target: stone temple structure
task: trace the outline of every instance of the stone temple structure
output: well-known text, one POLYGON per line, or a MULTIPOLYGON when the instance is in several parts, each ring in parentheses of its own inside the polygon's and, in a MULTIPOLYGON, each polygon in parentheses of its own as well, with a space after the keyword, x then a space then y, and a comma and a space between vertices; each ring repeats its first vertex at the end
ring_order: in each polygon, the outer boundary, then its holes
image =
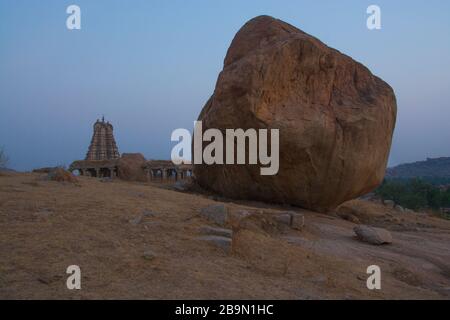
POLYGON ((85 160, 79 160, 72 163, 69 168, 70 171, 78 170, 80 175, 86 175, 96 177, 113 177, 117 176, 118 168, 118 163, 120 156, 113 134, 113 126, 109 122, 105 122, 104 116, 101 121, 97 120, 93 127, 94 131, 85 160))
POLYGON ((176 165, 168 160, 151 160, 147 161, 141 153, 124 153, 120 156, 113 134, 113 126, 103 118, 94 123, 92 137, 85 160, 78 160, 73 162, 68 169, 72 172, 77 171, 81 175, 103 178, 111 178, 118 177, 124 180, 130 180, 144 182, 170 182, 192 178, 192 166, 189 164, 176 165))
POLYGON ((101 121, 97 120, 94 125, 94 132, 92 138, 85 160, 106 160, 117 159, 120 157, 116 143, 113 134, 113 126, 109 122, 105 122, 103 117, 101 121))

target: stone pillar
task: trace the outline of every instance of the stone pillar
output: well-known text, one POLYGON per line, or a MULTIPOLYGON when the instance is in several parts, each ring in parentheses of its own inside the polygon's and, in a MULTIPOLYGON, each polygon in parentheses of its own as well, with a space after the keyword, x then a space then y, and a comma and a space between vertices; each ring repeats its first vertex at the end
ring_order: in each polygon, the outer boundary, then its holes
POLYGON ((95 168, 96 176, 97 178, 100 177, 100 170, 97 168, 95 168))
POLYGON ((166 169, 161 169, 162 173, 162 180, 167 180, 167 173, 166 169))
POLYGON ((115 178, 115 168, 113 167, 114 168, 110 168, 110 178, 115 178))

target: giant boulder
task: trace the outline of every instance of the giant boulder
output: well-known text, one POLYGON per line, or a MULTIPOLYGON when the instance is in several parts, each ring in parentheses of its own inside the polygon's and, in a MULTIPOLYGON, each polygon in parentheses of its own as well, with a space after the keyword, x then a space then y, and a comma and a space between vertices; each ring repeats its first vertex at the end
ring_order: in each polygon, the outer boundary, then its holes
POLYGON ((143 167, 145 165, 146 161, 145 157, 140 153, 123 153, 119 160, 117 165, 118 169, 118 177, 124 180, 146 182, 147 178, 146 173, 143 167))
POLYGON ((201 186, 231 198, 250 199, 291 204, 319 211, 327 211, 346 201, 367 193, 379 185, 384 176, 396 118, 396 100, 392 87, 371 73, 366 67, 315 38, 284 22, 267 16, 259 16, 246 23, 235 36, 225 58, 223 70, 219 75, 214 93, 201 111, 199 118, 203 123, 203 130, 216 127, 224 133, 227 128, 280 129, 280 165, 278 173, 272 176, 260 175, 260 165, 211 165, 199 164, 194 166, 196 181, 201 186))

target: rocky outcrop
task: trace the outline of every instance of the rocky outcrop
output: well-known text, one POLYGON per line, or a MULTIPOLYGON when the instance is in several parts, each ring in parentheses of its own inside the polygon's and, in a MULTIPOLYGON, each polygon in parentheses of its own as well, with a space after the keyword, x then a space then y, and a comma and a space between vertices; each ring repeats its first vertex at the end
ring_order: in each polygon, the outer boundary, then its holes
POLYGON ((250 199, 291 204, 319 211, 327 211, 346 201, 367 193, 379 185, 384 176, 396 118, 396 100, 392 88, 361 64, 289 24, 267 16, 261 16, 248 21, 235 36, 225 58, 223 69, 218 78, 214 93, 204 107, 199 117, 203 124, 203 131, 209 128, 226 129, 280 129, 280 165, 278 173, 272 176, 264 176, 260 174, 261 165, 211 165, 199 164, 194 166, 194 174, 199 185, 231 198, 250 199))
POLYGON ((140 153, 123 153, 118 161, 117 165, 118 173, 118 177, 121 179, 131 181, 137 181, 146 182, 147 180, 146 174, 143 168, 146 162, 145 157, 140 153))
POLYGON ((48 180, 62 182, 77 183, 78 179, 70 172, 60 167, 57 167, 49 172, 46 178, 48 180))
POLYGON ((392 236, 390 232, 386 230, 381 228, 377 228, 364 225, 359 225, 354 227, 354 231, 358 239, 364 242, 371 243, 369 244, 379 245, 392 243, 392 236))
POLYGON ((226 207, 222 204, 219 204, 215 205, 211 205, 201 209, 200 214, 202 217, 218 225, 224 226, 227 223, 228 219, 228 211, 226 207))

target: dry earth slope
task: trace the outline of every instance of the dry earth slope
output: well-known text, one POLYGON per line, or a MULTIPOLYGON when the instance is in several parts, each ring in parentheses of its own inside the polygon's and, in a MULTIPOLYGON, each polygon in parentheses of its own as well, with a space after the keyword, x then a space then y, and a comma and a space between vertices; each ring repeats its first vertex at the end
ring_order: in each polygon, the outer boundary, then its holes
POLYGON ((256 202, 223 202, 231 214, 244 210, 253 214, 246 223, 234 228, 231 251, 227 252, 205 241, 199 240, 201 227, 214 225, 198 214, 207 205, 223 203, 205 195, 170 190, 161 185, 118 181, 106 182, 82 176, 77 184, 47 181, 39 174, 2 173, 0 179, 0 298, 79 299, 113 298, 128 299, 197 298, 212 299, 270 298, 277 299, 387 299, 450 299, 450 222, 422 214, 399 212, 375 203, 358 200, 345 204, 352 212, 350 220, 387 228, 392 232, 394 241, 391 245, 373 246, 356 240, 352 230, 355 224, 336 215, 327 215, 289 207, 272 206, 256 202), (286 210, 301 212, 305 218, 305 227, 300 231, 281 227, 274 222, 277 215, 286 210), (373 264, 380 265, 382 272, 382 290, 369 291, 366 286, 366 268, 373 264), (82 290, 71 290, 66 289, 66 267, 73 264, 80 265, 82 274, 82 290))

